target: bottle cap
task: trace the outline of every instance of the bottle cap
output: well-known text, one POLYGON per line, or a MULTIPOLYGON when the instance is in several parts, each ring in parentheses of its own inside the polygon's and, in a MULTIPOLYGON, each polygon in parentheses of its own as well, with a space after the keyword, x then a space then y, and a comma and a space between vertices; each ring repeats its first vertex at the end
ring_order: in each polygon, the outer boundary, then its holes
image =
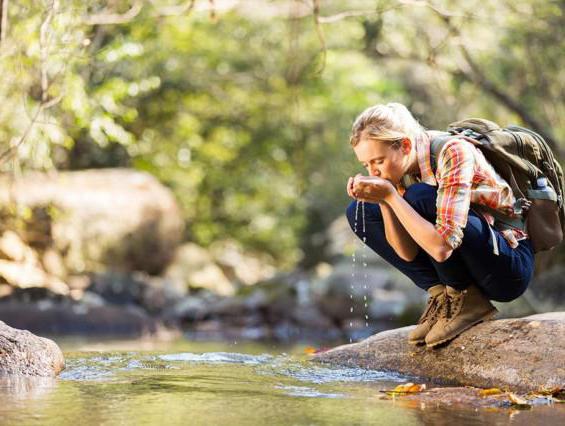
POLYGON ((543 177, 539 177, 541 178, 537 178, 537 187, 539 188, 543 188, 547 186, 547 178, 543 177))

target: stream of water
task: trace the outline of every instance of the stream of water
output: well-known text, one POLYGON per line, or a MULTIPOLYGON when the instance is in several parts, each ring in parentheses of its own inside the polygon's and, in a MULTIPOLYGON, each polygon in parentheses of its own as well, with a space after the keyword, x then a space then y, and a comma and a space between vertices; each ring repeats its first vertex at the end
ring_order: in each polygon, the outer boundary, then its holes
POLYGON ((382 400, 382 390, 393 388, 408 379, 398 375, 354 368, 329 367, 311 362, 304 352, 304 346, 283 347, 241 342, 237 344, 193 342, 184 340, 164 345, 146 346, 147 342, 79 344, 57 340, 64 350, 68 366, 57 379, 0 378, 0 425, 136 425, 140 424, 237 425, 350 425, 365 424, 380 425, 525 424, 553 424, 560 412, 551 407, 535 407, 526 413, 507 409, 476 410, 457 407, 432 407, 413 402, 382 400))

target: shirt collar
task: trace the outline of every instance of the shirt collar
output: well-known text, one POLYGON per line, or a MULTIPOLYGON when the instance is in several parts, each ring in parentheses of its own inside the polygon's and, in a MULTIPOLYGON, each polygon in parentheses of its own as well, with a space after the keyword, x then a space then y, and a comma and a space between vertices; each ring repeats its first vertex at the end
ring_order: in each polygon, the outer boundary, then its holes
POLYGON ((417 156, 418 164, 420 171, 421 178, 421 182, 434 186, 437 186, 437 181, 431 165, 431 144, 430 140, 428 136, 424 131, 420 135, 416 136, 415 141, 417 156))

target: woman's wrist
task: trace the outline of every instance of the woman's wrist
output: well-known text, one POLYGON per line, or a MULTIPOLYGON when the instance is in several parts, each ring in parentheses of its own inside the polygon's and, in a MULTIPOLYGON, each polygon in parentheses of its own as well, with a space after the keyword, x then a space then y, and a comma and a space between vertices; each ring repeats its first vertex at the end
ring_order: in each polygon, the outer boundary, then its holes
POLYGON ((393 205, 398 198, 402 198, 398 191, 394 188, 383 200, 387 207, 393 208, 393 205))

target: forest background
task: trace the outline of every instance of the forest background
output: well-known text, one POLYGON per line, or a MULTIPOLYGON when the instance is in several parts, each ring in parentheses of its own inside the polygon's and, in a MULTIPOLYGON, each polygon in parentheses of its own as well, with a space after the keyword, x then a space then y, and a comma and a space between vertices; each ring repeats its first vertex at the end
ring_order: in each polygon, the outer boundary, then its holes
POLYGON ((354 116, 371 104, 393 101, 404 102, 426 128, 443 129, 451 122, 469 116, 485 117, 502 124, 517 123, 541 133, 563 159, 565 130, 563 41, 565 0, 490 1, 363 0, 184 1, 138 0, 126 1, 0 0, 2 15, 0 22, 0 167, 2 173, 16 178, 31 170, 58 171, 122 167, 148 172, 172 190, 180 205, 184 224, 183 239, 206 248, 217 241, 234 241, 248 253, 261 253, 277 269, 309 268, 328 259, 329 225, 343 214, 348 201, 344 186, 348 176, 362 172, 347 141, 354 116))

